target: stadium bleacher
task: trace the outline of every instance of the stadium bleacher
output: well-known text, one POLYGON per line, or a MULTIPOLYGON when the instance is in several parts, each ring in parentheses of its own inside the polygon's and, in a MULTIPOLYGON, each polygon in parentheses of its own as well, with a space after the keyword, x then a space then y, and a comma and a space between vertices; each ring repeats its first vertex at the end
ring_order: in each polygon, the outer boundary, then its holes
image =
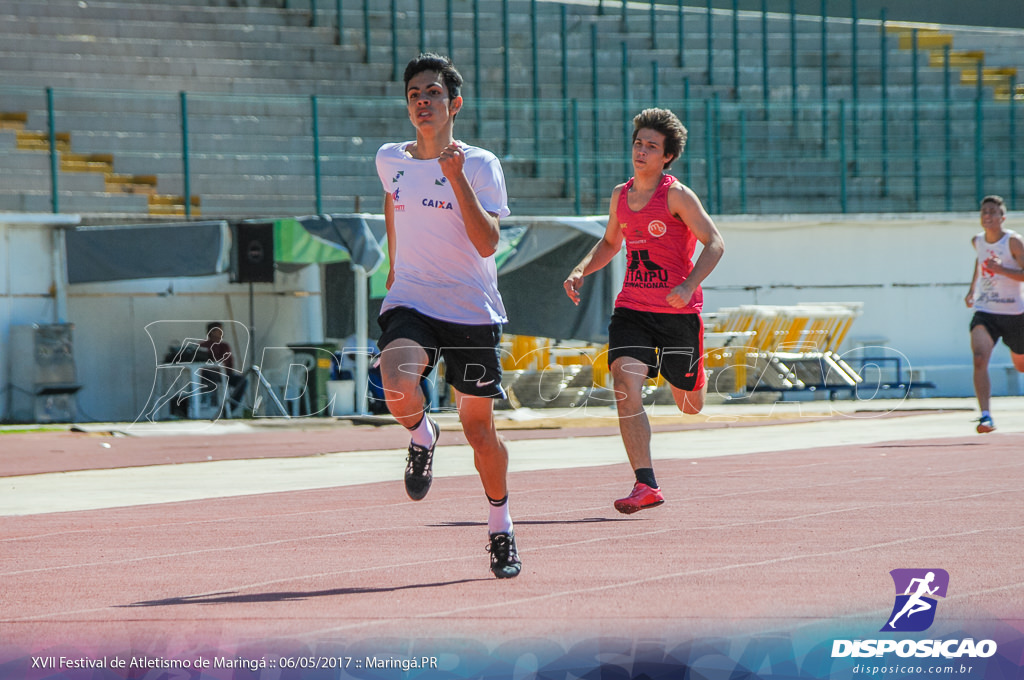
POLYGON ((0 116, 0 210, 47 211, 53 206, 49 152, 50 115, 60 155, 57 178, 60 209, 87 214, 242 216, 380 210, 380 191, 373 170, 373 153, 381 142, 410 134, 401 105, 400 65, 422 47, 452 54, 466 77, 467 106, 459 135, 496 151, 505 165, 513 211, 521 215, 603 212, 610 188, 627 174, 625 146, 629 117, 643 106, 662 105, 675 109, 692 130, 687 153, 672 170, 698 192, 713 213, 902 212, 974 208, 979 187, 1016 197, 1016 104, 1024 95, 1016 80, 1015 65, 1024 64, 1021 31, 889 22, 883 33, 879 17, 852 20, 770 12, 712 10, 701 5, 455 0, 451 3, 277 0, 219 1, 94 0, 47 2, 3 0, 0 5, 0 51, 5 65, 0 116))

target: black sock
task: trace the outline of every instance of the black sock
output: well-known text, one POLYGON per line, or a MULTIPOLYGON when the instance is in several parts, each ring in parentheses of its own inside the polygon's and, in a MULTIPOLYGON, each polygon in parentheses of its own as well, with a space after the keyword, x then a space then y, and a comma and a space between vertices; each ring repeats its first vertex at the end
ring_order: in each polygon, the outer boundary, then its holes
POLYGON ((640 468, 635 470, 635 475, 638 482, 643 483, 652 488, 658 488, 654 473, 653 468, 640 468))

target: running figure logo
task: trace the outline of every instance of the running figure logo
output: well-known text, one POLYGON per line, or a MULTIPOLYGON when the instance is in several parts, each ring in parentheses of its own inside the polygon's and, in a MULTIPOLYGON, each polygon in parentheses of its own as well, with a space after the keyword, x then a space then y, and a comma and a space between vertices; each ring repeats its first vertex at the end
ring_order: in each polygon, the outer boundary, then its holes
POLYGON ((949 574, 943 569, 895 569, 890 572, 894 582, 896 593, 894 606, 887 623, 880 631, 920 632, 930 627, 934 620, 937 600, 935 596, 946 597, 949 580, 949 574))
POLYGON ((629 253, 629 257, 628 270, 633 271, 637 271, 642 265, 648 272, 658 272, 663 271, 662 267, 650 259, 649 250, 636 250, 629 253))

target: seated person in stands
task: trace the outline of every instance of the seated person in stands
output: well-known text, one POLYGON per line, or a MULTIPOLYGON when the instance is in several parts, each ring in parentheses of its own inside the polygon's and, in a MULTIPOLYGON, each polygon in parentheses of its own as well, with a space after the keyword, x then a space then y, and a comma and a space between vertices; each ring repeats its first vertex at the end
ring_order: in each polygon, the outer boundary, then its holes
POLYGON ((221 367, 221 373, 227 376, 231 409, 233 410, 239 406, 247 388, 247 376, 235 369, 233 355, 230 345, 224 340, 223 324, 219 322, 212 322, 207 325, 207 337, 199 344, 199 348, 208 352, 210 357, 209 362, 221 367))

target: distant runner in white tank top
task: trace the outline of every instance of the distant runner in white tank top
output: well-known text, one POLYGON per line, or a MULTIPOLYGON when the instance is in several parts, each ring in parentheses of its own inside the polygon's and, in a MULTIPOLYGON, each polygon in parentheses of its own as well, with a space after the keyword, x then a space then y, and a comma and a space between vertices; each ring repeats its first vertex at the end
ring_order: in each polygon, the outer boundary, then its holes
POLYGON ((1010 243, 1020 241, 1020 235, 1010 230, 1005 230, 998 242, 988 243, 985 232, 977 234, 973 241, 977 254, 977 266, 978 276, 975 284, 973 306, 975 310, 996 314, 1010 314, 1014 315, 1024 313, 1024 295, 1022 291, 1023 283, 993 270, 985 264, 991 260, 999 264, 1012 264, 1015 260, 1010 243))
POLYGON ((1012 362, 1018 371, 1024 372, 1024 261, 1024 241, 1018 233, 1003 228, 1007 211, 1002 197, 991 195, 982 199, 980 216, 983 232, 973 237, 972 243, 977 253, 972 281, 965 299, 966 306, 976 309, 970 325, 970 334, 973 357, 973 382, 981 413, 976 429, 980 434, 995 431, 995 425, 990 413, 991 385, 988 369, 990 358, 1000 338, 1010 351, 1012 362))

